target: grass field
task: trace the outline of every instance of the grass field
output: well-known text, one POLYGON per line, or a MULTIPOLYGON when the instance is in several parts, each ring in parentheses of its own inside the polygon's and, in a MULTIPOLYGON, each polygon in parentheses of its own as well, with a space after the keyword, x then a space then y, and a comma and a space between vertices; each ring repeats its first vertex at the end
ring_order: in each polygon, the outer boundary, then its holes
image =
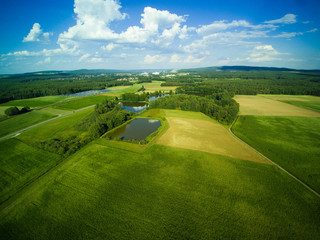
POLYGON ((240 110, 239 115, 249 115, 272 116, 295 116, 316 117, 320 117, 320 113, 316 112, 289 104, 272 99, 268 96, 262 95, 251 96, 247 95, 238 95, 234 98, 240 105, 240 110))
POLYGON ((117 142, 109 141, 101 139, 77 153, 41 179, 32 185, 20 196, 1 206, 0 234, 5 239, 174 239, 316 239, 320 233, 318 225, 320 220, 319 211, 320 200, 308 191, 272 166, 200 152, 157 145, 152 146, 142 153, 116 147, 117 142))
POLYGON ((52 107, 55 108, 65 110, 75 110, 83 108, 89 106, 94 105, 101 102, 105 99, 110 99, 111 97, 103 95, 99 94, 101 95, 93 95, 85 97, 74 97, 69 101, 57 104, 52 107))
POLYGON ((0 106, 19 106, 21 107, 28 106, 32 108, 47 106, 47 105, 59 102, 64 100, 71 99, 67 97, 50 96, 46 96, 44 97, 40 97, 27 99, 17 100, 11 101, 6 103, 0 104, 0 106))
POLYGON ((61 157, 58 155, 51 153, 49 153, 39 149, 31 147, 16 139, 9 139, 7 140, 0 141, 0 172, 1 170, 0 179, 0 202, 4 201, 8 197, 16 192, 20 188, 32 179, 40 175, 43 171, 47 170, 50 166, 54 165, 61 157))
POLYGON ((320 101, 295 101, 287 100, 283 100, 283 102, 294 105, 300 107, 308 109, 313 111, 320 112, 320 101))
POLYGON ((0 136, 4 136, 8 134, 19 130, 30 126, 43 121, 47 120, 56 116, 56 115, 44 112, 38 111, 32 111, 27 113, 15 116, 11 118, 4 121, 0 122, 0 136))
POLYGON ((236 158, 246 160, 264 163, 269 163, 263 157, 237 139, 224 127, 211 119, 202 113, 196 112, 191 112, 175 110, 164 110, 168 122, 170 127, 167 131, 157 142, 159 144, 169 146, 202 151, 236 158))
POLYGON ((21 134, 17 138, 23 141, 23 142, 36 144, 41 141, 55 137, 59 138, 60 137, 67 137, 73 135, 77 136, 82 133, 74 128, 75 123, 86 117, 93 112, 94 108, 92 108, 81 111, 77 112, 68 116, 60 118, 56 120, 34 128, 28 131, 21 134))
POLYGON ((318 130, 320 129, 320 118, 296 117, 278 117, 256 116, 240 116, 233 128, 234 133, 246 142, 290 172, 306 183, 320 193, 320 166, 319 162, 320 156, 320 134, 318 130))
MULTIPOLYGON (((126 86, 121 88, 117 87, 117 90, 105 93, 102 95, 113 96, 120 96, 121 94, 128 93, 134 93, 138 91, 140 88, 141 90, 142 85, 140 84, 135 84, 129 87, 126 86)), ((111 89, 113 88, 109 88, 107 89, 111 89)))

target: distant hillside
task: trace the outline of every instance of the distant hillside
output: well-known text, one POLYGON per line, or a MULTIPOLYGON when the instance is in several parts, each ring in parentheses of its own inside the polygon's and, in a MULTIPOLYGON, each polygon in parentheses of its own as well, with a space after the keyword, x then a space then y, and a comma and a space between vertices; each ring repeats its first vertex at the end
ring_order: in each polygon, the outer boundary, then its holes
POLYGON ((223 71, 269 71, 294 72, 292 71, 301 72, 315 72, 320 73, 320 70, 300 70, 287 68, 267 67, 244 66, 222 66, 220 67, 208 67, 200 68, 184 69, 178 70, 181 72, 204 72, 223 71))

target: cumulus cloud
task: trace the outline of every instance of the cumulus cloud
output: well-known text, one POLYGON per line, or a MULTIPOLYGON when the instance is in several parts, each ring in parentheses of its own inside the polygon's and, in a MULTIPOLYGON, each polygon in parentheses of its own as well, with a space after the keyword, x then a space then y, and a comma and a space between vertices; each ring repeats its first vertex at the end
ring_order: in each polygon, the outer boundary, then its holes
POLYGON ((261 45, 254 47, 254 48, 250 55, 251 56, 246 59, 247 60, 251 62, 261 62, 270 61, 281 60, 280 55, 286 55, 285 53, 281 53, 274 49, 272 45, 261 45))
POLYGON ((88 59, 91 55, 89 54, 84 54, 84 55, 80 57, 78 61, 81 62, 82 62, 88 59))
POLYGON ((166 60, 166 57, 160 56, 161 55, 156 55, 152 56, 148 54, 148 55, 145 56, 144 61, 145 63, 150 64, 154 63, 158 63, 162 62, 166 60))
POLYGON ((48 41, 51 34, 47 32, 43 33, 43 31, 39 23, 34 23, 32 28, 26 37, 24 37, 23 42, 38 42, 42 40, 46 40, 48 41))
POLYGON ((279 19, 267 21, 265 21, 265 23, 272 24, 292 24, 297 22, 296 17, 298 17, 294 14, 286 14, 286 15, 279 19))
POLYGON ((177 54, 173 54, 171 57, 169 62, 172 63, 178 63, 182 62, 182 61, 179 55, 177 54))
POLYGON ((311 33, 319 31, 318 30, 318 28, 314 28, 308 31, 306 32, 311 33))
POLYGON ((111 44, 105 45, 107 46, 102 46, 101 49, 105 51, 111 51, 115 48, 119 46, 119 44, 109 43, 111 44))
POLYGON ((41 65, 50 63, 51 62, 51 58, 49 57, 46 58, 42 61, 37 62, 37 65, 41 65))

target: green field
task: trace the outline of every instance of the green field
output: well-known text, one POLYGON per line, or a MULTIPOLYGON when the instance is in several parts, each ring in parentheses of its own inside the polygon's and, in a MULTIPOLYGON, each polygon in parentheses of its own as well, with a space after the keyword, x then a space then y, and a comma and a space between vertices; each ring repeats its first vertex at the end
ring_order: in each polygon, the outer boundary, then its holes
POLYGON ((82 132, 75 129, 74 126, 75 123, 86 117, 93 112, 94 108, 92 108, 77 112, 68 116, 60 118, 56 120, 34 128, 26 132, 25 132, 18 136, 19 139, 27 143, 36 144, 47 139, 54 138, 64 137, 68 137, 72 135, 80 135, 82 132))
POLYGON ((0 202, 4 201, 8 197, 14 194, 17 190, 23 186, 29 181, 40 175, 43 172, 56 163, 61 158, 58 154, 49 153, 39 149, 30 146, 16 139, 9 139, 0 141, 0 163, 1 167, 0 182, 0 202))
POLYGON ((316 239, 320 233, 318 225, 320 218, 318 213, 320 200, 306 189, 273 166, 234 159, 211 154, 156 145, 152 146, 142 153, 117 148, 114 142, 109 147, 109 141, 101 139, 78 152, 64 163, 28 188, 24 194, 1 207, 0 234, 5 239, 242 239, 316 239))
POLYGON ((56 115, 39 111, 32 111, 27 113, 15 116, 11 118, 4 121, 0 122, 0 136, 4 136, 13 132, 17 131, 35 124, 49 119, 55 117, 56 115))
POLYGON ((47 96, 45 97, 40 97, 27 99, 17 100, 11 101, 6 103, 0 104, 0 106, 18 106, 22 107, 24 106, 28 106, 32 108, 47 106, 47 105, 52 104, 69 99, 71 98, 65 97, 51 96, 47 96))
POLYGON ((315 111, 320 112, 320 101, 295 101, 283 100, 282 102, 288 103, 296 106, 308 109, 315 111))
MULTIPOLYGON (((118 96, 125 93, 134 93, 138 91, 140 88, 141 90, 142 85, 140 84, 135 84, 131 86, 126 88, 121 88, 117 90, 110 92, 104 95, 111 95, 109 96, 115 95, 113 96, 118 96)), ((107 89, 111 89, 113 88, 109 88, 107 89)))
POLYGON ((90 95, 92 96, 82 97, 74 97, 70 100, 65 102, 59 103, 53 106, 53 108, 55 108, 65 110, 75 110, 94 105, 101 102, 105 99, 109 99, 112 97, 101 95, 90 95))
POLYGON ((240 116, 233 128, 233 132, 243 140, 290 172, 301 180, 306 183, 320 193, 320 166, 319 162, 320 156, 320 132, 318 131, 320 128, 320 118, 298 117, 245 116, 240 116))

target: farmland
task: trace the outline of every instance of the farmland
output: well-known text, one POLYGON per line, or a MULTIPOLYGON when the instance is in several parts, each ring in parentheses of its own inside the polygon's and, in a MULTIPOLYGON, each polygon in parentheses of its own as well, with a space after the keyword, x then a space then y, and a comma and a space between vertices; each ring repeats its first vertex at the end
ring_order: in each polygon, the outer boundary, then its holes
POLYGON ((201 113, 196 113, 173 110, 165 110, 166 117, 170 126, 169 130, 158 140, 158 144, 194 150, 203 151, 226 156, 247 160, 268 163, 265 159, 247 146, 232 136, 228 130, 216 122, 215 122, 208 117, 201 113))
MULTIPOLYGON (((305 105, 318 106, 319 98, 306 96, 260 95, 254 96, 238 95, 234 98, 240 103, 240 113, 231 130, 241 139, 235 138, 226 126, 210 117, 209 113, 178 110, 187 106, 198 107, 193 100, 201 98, 180 95, 181 105, 172 110, 156 108, 142 111, 139 116, 143 117, 161 119, 163 126, 149 143, 137 144, 98 138, 70 153, 66 153, 50 143, 59 141, 64 145, 68 139, 81 140, 89 134, 90 122, 103 124, 103 116, 108 116, 106 112, 93 114, 94 108, 84 108, 125 93, 135 93, 143 84, 147 90, 158 89, 162 81, 126 86, 116 86, 117 90, 111 93, 85 97, 67 98, 44 106, 45 98, 50 102, 50 97, 31 99, 35 107, 45 107, 1 122, 9 124, 10 120, 28 118, 27 114, 36 113, 50 116, 65 115, 39 126, 35 127, 12 138, 0 141, 1 177, 0 234, 6 239, 229 239, 316 239, 320 234, 318 226, 320 200, 318 196, 274 165, 254 149, 262 153, 319 192, 319 133, 314 129, 320 129, 319 112, 313 111, 305 105), (305 106, 293 106, 292 101, 304 102, 305 106), (88 124, 88 128, 80 128, 81 124, 88 124)), ((212 111, 218 111, 212 106, 217 105, 222 114, 226 114, 227 101, 230 97, 227 92, 217 92, 209 98, 201 97, 211 103, 212 111)), ((106 108, 111 106, 105 101, 106 108)), ((193 90, 201 89, 194 86, 193 90)))

